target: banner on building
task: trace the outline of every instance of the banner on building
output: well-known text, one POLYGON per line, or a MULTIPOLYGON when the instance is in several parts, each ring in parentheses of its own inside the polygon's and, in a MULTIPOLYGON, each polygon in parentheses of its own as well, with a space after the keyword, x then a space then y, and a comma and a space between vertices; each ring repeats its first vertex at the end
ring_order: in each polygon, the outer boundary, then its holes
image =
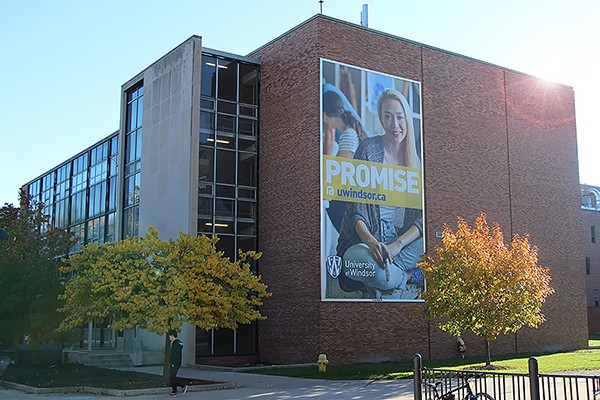
POLYGON ((329 301, 420 301, 420 294, 425 288, 423 273, 416 265, 424 251, 424 208, 422 150, 421 86, 419 82, 328 60, 321 59, 321 237, 322 299, 329 301))

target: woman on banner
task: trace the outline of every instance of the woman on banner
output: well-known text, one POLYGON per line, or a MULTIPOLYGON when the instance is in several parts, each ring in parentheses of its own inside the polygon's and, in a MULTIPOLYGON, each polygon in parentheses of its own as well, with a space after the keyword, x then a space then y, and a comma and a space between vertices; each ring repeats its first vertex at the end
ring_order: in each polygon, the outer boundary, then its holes
POLYGON ((358 146, 360 140, 364 139, 367 136, 361 122, 357 119, 352 110, 346 110, 342 97, 335 90, 328 90, 323 92, 323 133, 324 137, 323 150, 324 154, 342 157, 352 158, 358 146), (339 138, 336 141, 336 130, 340 132, 339 138))
MULTIPOLYGON (((423 284, 423 272, 416 265, 423 250, 423 219, 422 210, 416 209, 353 202, 347 204, 343 219, 337 247, 337 254, 343 257, 343 271, 339 278, 340 287, 344 290, 351 291, 365 288, 373 293, 377 299, 381 297, 381 291, 404 290, 407 283, 423 284), (364 266, 374 266, 370 270, 364 266)), ((384 89, 377 102, 377 109, 380 122, 384 130, 384 135, 367 138, 361 142, 353 158, 373 162, 421 169, 421 164, 416 148, 416 141, 410 108, 406 99, 401 93, 393 89, 384 89)))
MULTIPOLYGON (((327 155, 350 158, 352 158, 361 140, 367 136, 362 124, 357 115, 341 91, 332 85, 326 84, 323 89, 322 102, 323 136, 323 153, 327 155)), ((336 232, 331 234, 333 240, 330 245, 331 251, 334 252, 337 238, 345 208, 345 203, 340 201, 329 201, 326 206, 326 211, 331 222, 336 232)))

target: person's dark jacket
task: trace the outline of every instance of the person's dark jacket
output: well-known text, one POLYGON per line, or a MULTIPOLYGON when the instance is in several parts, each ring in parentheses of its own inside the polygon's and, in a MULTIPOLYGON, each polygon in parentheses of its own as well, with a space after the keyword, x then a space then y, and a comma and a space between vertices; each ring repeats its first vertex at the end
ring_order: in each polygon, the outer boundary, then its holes
POLYGON ((172 367, 178 368, 181 366, 182 356, 182 350, 183 346, 181 341, 177 338, 172 342, 171 346, 170 357, 170 363, 172 367))

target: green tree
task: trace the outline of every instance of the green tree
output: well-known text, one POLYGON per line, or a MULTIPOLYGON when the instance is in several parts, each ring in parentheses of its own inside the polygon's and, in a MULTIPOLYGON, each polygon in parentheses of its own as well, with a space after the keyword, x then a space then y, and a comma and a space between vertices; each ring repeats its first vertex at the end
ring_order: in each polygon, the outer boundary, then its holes
MULTIPOLYGON (((270 296, 260 277, 252 273, 249 261, 258 259, 261 255, 256 252, 240 252, 238 262, 232 262, 215 248, 218 237, 196 236, 180 233, 176 240, 161 241, 155 228, 150 227, 146 235, 139 238, 131 238, 112 244, 85 246, 80 254, 74 255, 64 262, 63 272, 72 277, 65 284, 65 291, 61 298, 66 301, 61 311, 66 315, 59 328, 63 331, 73 330, 96 318, 108 321, 111 328, 122 330, 136 326, 158 334, 164 334, 172 329, 179 329, 184 322, 206 329, 217 328, 237 328, 238 324, 247 324, 255 320, 265 319, 258 310, 264 297, 270 296)), ((168 342, 165 337, 166 351, 168 342)))
POLYGON ((426 303, 422 313, 429 318, 440 318, 439 328, 458 337, 462 332, 470 331, 486 340, 486 366, 491 366, 491 356, 490 345, 500 334, 513 333, 525 326, 536 328, 546 320, 541 309, 547 297, 555 291, 550 286, 549 268, 538 265, 538 248, 530 244, 528 235, 514 235, 510 245, 505 244, 502 232, 497 223, 491 229, 486 222, 486 214, 482 212, 475 222, 472 229, 464 219, 458 217, 458 228, 455 232, 445 224, 443 232, 442 247, 436 245, 437 261, 425 254, 418 266, 424 270, 427 283, 427 291, 422 296, 426 303))
POLYGON ((9 235, 8 240, 0 240, 0 322, 0 342, 2 347, 10 347, 17 343, 26 335, 34 345, 56 338, 52 335, 62 319, 56 310, 60 305, 58 298, 63 289, 60 283, 60 257, 66 254, 73 243, 67 231, 51 228, 48 223, 48 217, 42 213, 43 204, 34 204, 26 195, 21 195, 21 207, 15 207, 11 204, 5 204, 0 210, 0 225, 9 235))

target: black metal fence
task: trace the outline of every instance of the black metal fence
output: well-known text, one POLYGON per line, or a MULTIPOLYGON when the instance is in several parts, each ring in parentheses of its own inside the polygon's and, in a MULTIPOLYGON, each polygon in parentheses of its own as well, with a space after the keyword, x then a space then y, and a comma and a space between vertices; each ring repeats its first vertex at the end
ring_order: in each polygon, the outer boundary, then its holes
POLYGON ((538 361, 534 356, 529 359, 528 374, 520 374, 492 371, 455 370, 427 368, 422 365, 422 358, 418 353, 413 357, 414 367, 414 400, 423 400, 475 399, 516 400, 600 400, 600 376, 553 374, 538 374, 538 361))

